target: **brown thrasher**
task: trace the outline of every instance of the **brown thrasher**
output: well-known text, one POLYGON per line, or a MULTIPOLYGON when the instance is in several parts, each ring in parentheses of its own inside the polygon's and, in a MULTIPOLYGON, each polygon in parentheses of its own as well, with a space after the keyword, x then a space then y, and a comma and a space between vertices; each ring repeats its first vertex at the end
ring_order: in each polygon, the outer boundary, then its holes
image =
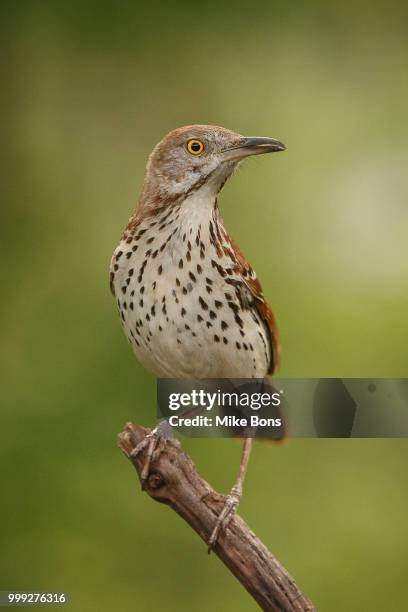
MULTIPOLYGON (((273 314, 263 296, 261 286, 253 270, 225 228, 217 203, 217 195, 242 159, 253 155, 284 150, 285 146, 277 139, 258 137, 245 137, 219 126, 193 125, 173 130, 154 149, 149 158, 142 191, 138 204, 112 257, 110 272, 111 290, 115 296, 125 333, 137 357, 148 370, 163 378, 263 378, 275 370, 279 359, 279 341, 273 314)), ((238 506, 252 442, 252 438, 245 438, 238 478, 217 521, 209 541, 210 548, 215 544, 220 528, 225 526, 238 506)), ((146 462, 142 473, 142 483, 147 478, 151 458, 161 428, 157 428, 135 450, 135 454, 148 445, 146 462)))

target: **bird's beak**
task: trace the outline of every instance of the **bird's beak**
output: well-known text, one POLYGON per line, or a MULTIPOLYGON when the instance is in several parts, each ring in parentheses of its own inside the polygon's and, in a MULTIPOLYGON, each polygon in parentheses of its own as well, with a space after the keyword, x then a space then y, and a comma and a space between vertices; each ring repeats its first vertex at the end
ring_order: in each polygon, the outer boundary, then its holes
POLYGON ((236 160, 250 156, 273 152, 282 151, 286 149, 286 146, 281 142, 273 138, 265 137, 242 137, 237 144, 224 150, 223 153, 224 160, 236 160))

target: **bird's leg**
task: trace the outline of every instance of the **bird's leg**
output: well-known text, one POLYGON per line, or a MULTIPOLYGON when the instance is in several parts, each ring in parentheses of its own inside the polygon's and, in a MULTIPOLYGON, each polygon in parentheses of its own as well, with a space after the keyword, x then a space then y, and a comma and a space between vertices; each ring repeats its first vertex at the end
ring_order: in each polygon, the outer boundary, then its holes
POLYGON ((245 438, 240 463, 238 476, 236 481, 228 496, 226 497, 225 504, 220 514, 217 518, 216 524, 213 530, 208 543, 208 552, 210 553, 217 541, 221 529, 226 527, 236 511, 242 496, 243 484, 249 460, 253 438, 245 438))
POLYGON ((144 439, 131 451, 130 456, 135 457, 147 447, 146 454, 140 476, 142 491, 148 476, 151 463, 154 452, 160 439, 168 439, 173 436, 171 428, 168 421, 164 420, 159 423, 150 433, 146 435, 144 439))

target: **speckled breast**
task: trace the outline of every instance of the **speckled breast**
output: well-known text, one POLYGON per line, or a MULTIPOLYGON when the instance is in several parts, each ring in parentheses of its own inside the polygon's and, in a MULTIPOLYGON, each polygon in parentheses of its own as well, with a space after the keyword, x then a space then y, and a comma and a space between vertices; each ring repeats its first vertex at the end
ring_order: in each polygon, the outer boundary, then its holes
POLYGON ((271 347, 266 327, 253 304, 253 297, 237 271, 215 200, 208 206, 186 201, 158 212, 128 228, 113 255, 111 263, 111 287, 116 299, 124 330, 136 355, 143 365, 160 377, 192 378, 261 377, 266 375, 271 358, 271 347))

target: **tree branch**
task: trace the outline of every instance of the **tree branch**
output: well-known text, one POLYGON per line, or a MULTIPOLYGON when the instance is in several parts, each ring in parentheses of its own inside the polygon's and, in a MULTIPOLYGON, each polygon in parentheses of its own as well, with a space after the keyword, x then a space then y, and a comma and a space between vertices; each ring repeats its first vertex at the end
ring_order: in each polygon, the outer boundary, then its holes
MULTIPOLYGON (((263 610, 275 612, 311 612, 315 610, 314 606, 300 591, 292 578, 239 516, 235 515, 231 520, 226 530, 222 530, 213 550, 257 602, 263 610)), ((192 461, 181 449, 177 440, 167 440, 159 439, 153 458, 149 475, 145 487, 146 492, 155 500, 167 504, 181 516, 198 534, 207 543, 215 525, 216 518, 222 509, 225 498, 213 490, 207 482, 200 477, 192 461)), ((132 463, 139 475, 145 458, 145 449, 135 457, 130 456, 131 452, 151 431, 139 425, 128 424, 118 438, 118 445, 132 463)))

